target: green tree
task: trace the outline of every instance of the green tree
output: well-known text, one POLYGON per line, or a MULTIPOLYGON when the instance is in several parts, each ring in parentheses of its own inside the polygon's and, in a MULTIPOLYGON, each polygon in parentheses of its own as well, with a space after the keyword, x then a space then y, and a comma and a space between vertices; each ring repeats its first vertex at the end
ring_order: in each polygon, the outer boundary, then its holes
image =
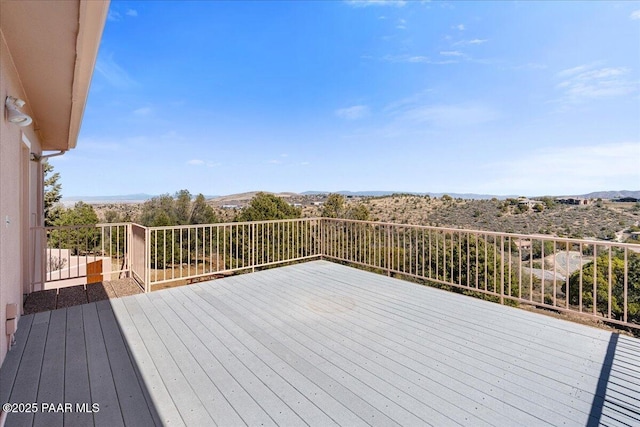
POLYGON ((257 221, 300 218, 303 215, 301 209, 291 206, 281 198, 275 195, 263 192, 259 192, 251 201, 249 205, 242 209, 238 216, 236 217, 236 221, 244 222, 245 221, 257 221))
POLYGON ((81 225, 93 225, 98 223, 98 217, 92 206, 81 201, 75 204, 73 208, 63 210, 55 225, 58 226, 81 225))
POLYGON ((327 200, 324 205, 321 216, 328 218, 340 218, 358 220, 369 220, 370 216, 369 210, 365 204, 359 203, 349 206, 346 203, 344 196, 334 193, 329 195, 327 200))
MULTIPOLYGON (((595 268, 593 262, 584 265, 582 269, 575 272, 569 277, 569 296, 571 304, 579 304, 580 278, 582 272, 582 301, 585 309, 593 308, 594 299, 593 294, 594 273, 596 285, 596 310, 604 315, 608 315, 609 297, 609 282, 611 282, 611 303, 612 317, 619 320, 623 318, 624 308, 624 253, 620 251, 615 251, 611 259, 611 265, 609 265, 609 253, 603 253, 596 257, 595 268), (611 270, 611 277, 608 276, 611 270)), ((640 255, 633 252, 628 252, 627 257, 628 264, 627 277, 627 299, 628 320, 640 324, 640 255)), ((567 294, 566 282, 561 289, 567 294)))
POLYGON ((167 194, 157 196, 145 202, 138 220, 141 224, 150 227, 181 225, 202 224, 208 224, 217 222, 217 218, 212 208, 206 204, 204 196, 200 193, 193 201, 191 195, 188 190, 181 190, 175 194, 175 198, 167 194))
POLYGON ((44 181, 44 218, 45 226, 52 226, 61 213, 61 209, 56 207, 57 203, 61 200, 61 184, 59 183, 60 175, 58 172, 54 172, 53 166, 46 160, 43 161, 44 181))
POLYGON ((158 196, 154 197, 143 204, 142 211, 138 220, 143 225, 149 227, 164 226, 177 225, 178 221, 175 209, 175 200, 168 194, 158 196))
POLYGON ((107 223, 115 223, 122 222, 122 217, 117 211, 110 209, 106 211, 104 215, 106 224, 107 223))
POLYGON ((188 190, 184 189, 177 192, 174 197, 175 201, 174 206, 175 214, 177 221, 179 225, 185 225, 190 224, 191 209, 191 205, 192 197, 188 190))
POLYGON ((365 221, 370 219, 370 213, 368 208, 362 203, 359 203, 349 209, 347 213, 347 218, 356 220, 360 220, 365 221))
POLYGON ((190 218, 190 224, 209 224, 214 223, 218 221, 214 211, 212 207, 206 204, 205 198, 202 194, 198 194, 192 204, 190 218))
MULTIPOLYGON (((173 198, 168 194, 155 197, 145 202, 138 220, 143 225, 150 227, 163 227, 181 225, 210 224, 217 222, 216 214, 211 207, 207 205, 204 197, 201 193, 193 200, 189 190, 179 190, 173 198)), ((163 268, 168 264, 180 262, 198 261, 187 259, 194 252, 196 247, 201 248, 208 248, 211 241, 211 233, 201 228, 194 229, 173 230, 165 231, 161 230, 152 234, 151 239, 152 248, 151 253, 152 267, 157 268, 163 268)))
POLYGON ((60 215, 55 221, 53 225, 64 228, 57 230, 53 230, 49 237, 49 243, 50 247, 55 248, 70 249, 73 255, 93 252, 100 247, 101 239, 100 231, 96 228, 92 226, 98 223, 98 217, 92 206, 82 202, 77 202, 73 208, 65 209, 60 209, 60 215))
POLYGON ((322 217, 331 218, 339 218, 343 217, 344 208, 345 204, 345 200, 344 196, 336 193, 331 193, 328 197, 326 202, 324 203, 323 208, 321 215, 322 217))
POLYGON ((523 253, 523 260, 529 260, 531 256, 534 259, 538 259, 542 258, 542 256, 546 257, 555 253, 558 248, 554 246, 553 241, 548 241, 534 240, 532 243, 532 248, 530 253, 523 253))

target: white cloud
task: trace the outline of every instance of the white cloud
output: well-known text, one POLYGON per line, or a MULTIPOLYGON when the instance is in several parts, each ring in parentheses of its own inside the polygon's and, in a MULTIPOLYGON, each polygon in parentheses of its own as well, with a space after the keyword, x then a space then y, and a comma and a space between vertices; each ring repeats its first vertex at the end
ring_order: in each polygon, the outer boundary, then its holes
POLYGON ((530 62, 532 63, 528 63, 519 65, 512 67, 515 69, 544 69, 549 68, 544 64, 536 63, 530 62))
POLYGON ((397 24, 396 28, 401 29, 405 29, 407 28, 405 24, 406 24, 406 20, 404 19, 399 19, 397 24))
POLYGON ((307 161, 304 161, 299 164, 304 166, 307 165, 308 165, 311 163, 307 161))
POLYGON ((142 107, 133 111, 133 114, 139 116, 145 116, 149 115, 152 111, 153 110, 149 107, 142 107))
POLYGON ((548 194, 576 194, 590 192, 598 189, 607 190, 619 188, 629 184, 640 182, 640 170, 637 166, 640 161, 640 141, 566 147, 551 147, 534 150, 517 158, 498 163, 486 165, 486 169, 497 172, 495 179, 490 185, 494 188, 500 188, 506 193, 537 195, 548 194))
POLYGON ((497 120, 501 117, 500 113, 492 108, 483 105, 475 104, 458 104, 456 105, 426 105, 412 106, 399 113, 400 118, 406 120, 419 123, 428 123, 435 126, 442 127, 454 127, 479 125, 491 121, 497 120))
POLYGON ((108 83, 117 88, 122 89, 128 88, 136 85, 135 80, 129 76, 127 72, 115 62, 112 55, 102 55, 97 59, 95 70, 106 79, 108 83))
POLYGON ((465 29, 465 28, 464 24, 459 24, 454 26, 451 28, 459 30, 460 31, 464 31, 465 29))
POLYGON ((465 56, 462 52, 456 51, 442 51, 441 50, 440 55, 445 56, 454 56, 461 57, 465 56))
POLYGON ((435 65, 443 65, 455 63, 459 61, 454 59, 440 60, 433 60, 426 56, 414 55, 386 55, 378 59, 382 61, 398 63, 404 62, 411 63, 421 63, 435 65))
MULTIPOLYGON (((116 10, 110 9, 108 13, 107 19, 108 21, 117 22, 122 20, 122 14, 116 10)), ((138 14, 137 10, 133 9, 127 9, 125 13, 126 16, 132 17, 136 17, 139 15, 138 14)))
POLYGON ((638 81, 632 81, 627 78, 630 70, 624 67, 609 67, 597 68, 593 65, 582 65, 561 71, 556 75, 563 80, 556 85, 557 89, 562 91, 563 95, 561 101, 567 103, 576 103, 594 99, 627 95, 636 92, 638 88, 638 81))
POLYGON ((489 106, 479 103, 441 104, 431 104, 426 100, 428 91, 395 102, 387 106, 383 111, 393 117, 398 124, 403 123, 403 127, 411 123, 424 126, 425 123, 437 127, 450 127, 473 126, 497 120, 502 116, 500 112, 489 106))
POLYGON ((350 107, 343 108, 336 110, 335 113, 338 117, 349 120, 355 120, 363 118, 369 115, 370 111, 368 106, 363 105, 358 105, 350 107))
POLYGON ((353 7, 358 7, 381 6, 390 6, 401 7, 405 6, 407 2, 404 0, 346 0, 347 4, 353 7))
POLYGON ((479 39, 475 38, 477 39, 461 40, 454 43, 455 46, 466 45, 477 45, 486 43, 489 39, 479 39))
POLYGON ((267 162, 267 163, 272 164, 282 164, 282 161, 277 159, 272 159, 267 162))
POLYGON ((186 162, 186 164, 193 166, 205 166, 209 168, 220 166, 221 164, 220 162, 216 162, 200 159, 193 159, 186 162))
POLYGON ((640 20, 640 10, 635 10, 637 11, 633 11, 630 16, 630 19, 635 20, 640 20))
POLYGON ((582 65, 560 71, 557 75, 560 77, 568 77, 585 71, 593 67, 595 65, 593 64, 586 64, 582 65))
POLYGON ((122 18, 120 13, 114 10, 109 10, 107 18, 108 21, 112 21, 114 22, 122 20, 120 19, 122 18))

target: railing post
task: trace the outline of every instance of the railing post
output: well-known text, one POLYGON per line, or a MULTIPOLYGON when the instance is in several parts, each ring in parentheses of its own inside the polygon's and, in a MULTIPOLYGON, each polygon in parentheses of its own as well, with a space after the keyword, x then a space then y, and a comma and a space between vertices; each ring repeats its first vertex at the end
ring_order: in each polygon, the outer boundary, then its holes
POLYGON ((320 218, 318 222, 318 230, 320 235, 318 240, 319 242, 319 249, 320 259, 323 260, 325 259, 325 242, 324 244, 325 238, 324 234, 325 232, 325 220, 324 218, 320 218))
POLYGON ((391 227, 387 225, 387 246, 386 244, 387 250, 387 274, 389 278, 391 275, 391 265, 392 267, 391 260, 392 253, 391 242, 391 227))
POLYGON ((145 226, 145 234, 144 249, 145 253, 144 257, 145 269, 144 275, 145 289, 145 293, 151 292, 151 247, 150 230, 145 226))
POLYGON ((132 266, 133 236, 132 223, 127 223, 126 227, 127 231, 126 255, 127 265, 128 266, 127 273, 127 277, 131 278, 133 276, 132 271, 132 266))
POLYGON ((501 253, 500 257, 501 273, 501 281, 500 300, 500 304, 504 305, 504 268, 505 259, 504 254, 504 236, 501 236, 501 253))

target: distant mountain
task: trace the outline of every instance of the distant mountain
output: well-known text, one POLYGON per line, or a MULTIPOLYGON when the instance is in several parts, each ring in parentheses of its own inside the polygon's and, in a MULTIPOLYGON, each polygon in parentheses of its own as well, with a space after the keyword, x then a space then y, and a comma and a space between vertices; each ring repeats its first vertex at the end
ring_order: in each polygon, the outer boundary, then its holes
POLYGON ((604 191, 594 192, 585 194, 578 197, 591 198, 613 199, 629 197, 636 198, 640 198, 640 190, 633 191, 625 190, 621 190, 619 191, 604 191))
MULTIPOLYGON (((138 194, 103 196, 77 196, 63 197, 61 201, 64 205, 81 201, 91 204, 112 203, 142 203, 152 198, 158 196, 144 193, 138 193, 138 194)), ((204 195, 205 199, 219 197, 214 195, 204 195)))
POLYGON ((143 202, 150 199, 155 196, 143 193, 137 194, 122 195, 106 196, 77 196, 63 197, 61 202, 75 202, 82 201, 86 203, 106 203, 127 202, 131 203, 136 202, 143 202))
MULTIPOLYGON (((249 192, 241 193, 227 195, 223 196, 215 196, 211 198, 210 202, 219 204, 222 203, 236 203, 249 202, 259 191, 253 191, 249 192)), ((283 198, 288 198, 297 196, 299 194, 290 192, 274 193, 266 191, 263 191, 264 193, 273 194, 283 198)), ((206 198, 209 199, 209 197, 206 198)))
POLYGON ((346 196, 361 196, 375 197, 386 196, 394 194, 408 194, 423 195, 427 193, 410 193, 398 191, 344 191, 336 191, 332 192, 324 191, 306 191, 299 194, 304 195, 322 195, 326 194, 335 193, 340 194, 346 196))
MULTIPOLYGON (((321 191, 307 191, 299 194, 304 195, 316 195, 333 193, 337 193, 346 196, 375 197, 389 196, 395 194, 428 195, 431 197, 441 197, 446 194, 454 198, 481 200, 488 200, 495 198, 501 200, 509 198, 517 198, 525 194, 511 195, 497 195, 469 193, 444 193, 422 192, 390 191, 337 191, 333 192, 321 191)), ((549 195, 547 197, 572 197, 612 199, 627 197, 640 198, 640 190, 631 191, 627 190, 621 190, 617 191, 602 191, 585 194, 549 195)), ((528 196, 534 198, 544 197, 546 196, 528 196)))
POLYGON ((446 194, 454 198, 484 200, 488 200, 493 198, 504 199, 511 197, 518 197, 513 195, 493 195, 469 193, 442 193, 420 192, 392 191, 338 191, 334 192, 318 191, 307 191, 299 194, 304 195, 316 195, 333 193, 337 193, 345 196, 364 197, 380 197, 389 196, 395 194, 406 194, 423 196, 427 195, 431 197, 440 197, 446 194))

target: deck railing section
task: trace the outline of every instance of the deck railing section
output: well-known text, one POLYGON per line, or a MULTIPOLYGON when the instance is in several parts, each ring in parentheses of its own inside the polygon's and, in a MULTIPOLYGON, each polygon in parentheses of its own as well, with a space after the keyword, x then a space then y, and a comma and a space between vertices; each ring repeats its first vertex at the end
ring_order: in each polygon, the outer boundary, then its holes
POLYGON ((46 227, 36 227, 31 230, 34 237, 32 241, 43 242, 43 252, 33 251, 32 290, 40 290, 108 280, 124 276, 130 269, 129 250, 131 224, 125 223, 64 226, 46 227))
POLYGON ((289 220, 261 221, 238 223, 159 227, 149 228, 149 265, 151 285, 182 280, 192 280, 218 274, 303 260, 319 256, 319 244, 317 240, 319 219, 291 219, 289 220))
POLYGON ((355 265, 388 275, 402 275, 462 293, 513 305, 522 303, 565 312, 577 313, 608 322, 640 329, 640 245, 598 241, 376 222, 325 218, 304 218, 283 220, 148 228, 135 224, 101 224, 93 226, 47 227, 33 229, 33 233, 41 233, 37 240, 46 242, 43 273, 32 276, 50 287, 72 279, 84 278, 88 281, 127 276, 135 278, 147 292, 155 285, 179 281, 188 282, 208 279, 216 275, 321 257, 331 260, 355 265), (93 267, 99 260, 102 264, 100 272, 93 267))
POLYGON ((640 329, 640 245, 586 240, 445 228, 325 218, 322 229, 322 253, 328 259, 362 266, 386 274, 397 274, 422 280, 469 295, 480 296, 505 304, 523 303, 559 311, 577 313, 613 323, 640 329))

